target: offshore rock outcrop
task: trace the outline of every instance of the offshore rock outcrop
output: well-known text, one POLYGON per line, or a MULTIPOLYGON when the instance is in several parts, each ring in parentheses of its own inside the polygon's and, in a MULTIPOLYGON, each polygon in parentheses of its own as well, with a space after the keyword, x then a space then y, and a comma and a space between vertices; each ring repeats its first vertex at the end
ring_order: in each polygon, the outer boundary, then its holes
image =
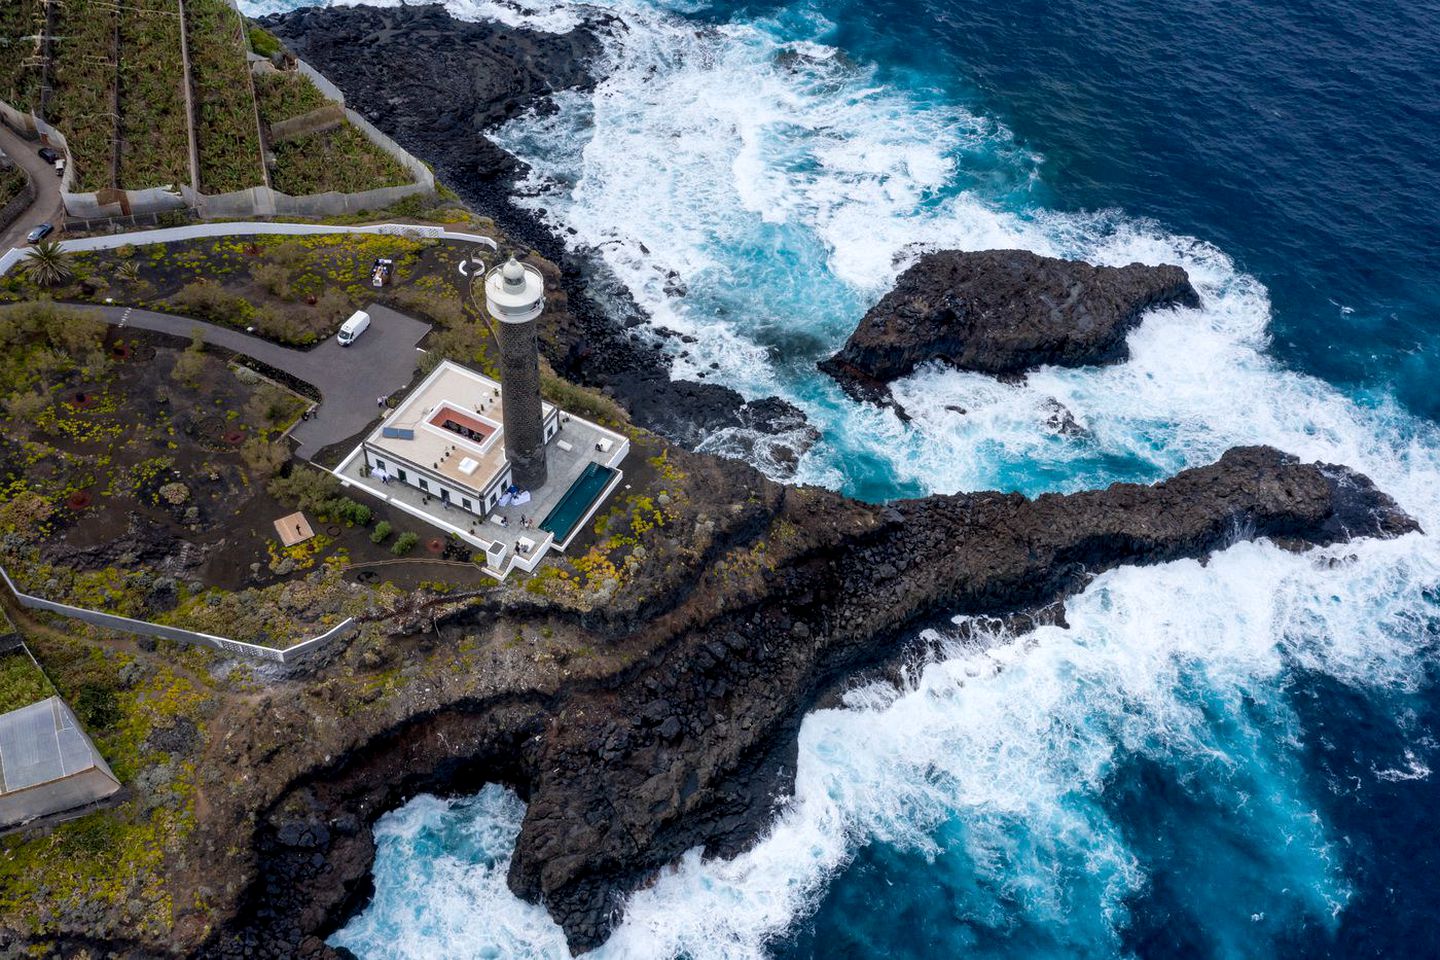
MULTIPOLYGON (((690 848, 732 857, 761 835, 794 785, 797 729, 805 713, 845 678, 893 658, 921 626, 956 613, 997 615, 1040 611, 1111 567, 1197 557, 1246 537, 1269 537, 1294 547, 1415 531, 1417 525, 1367 479, 1343 467, 1304 463, 1270 448, 1230 450, 1220 461, 1152 486, 1128 484, 1072 495, 958 494, 870 507, 815 489, 776 487, 737 463, 720 468, 704 484, 719 498, 750 490, 727 523, 722 563, 711 557, 641 611, 612 618, 603 610, 581 627, 588 641, 624 652, 614 669, 479 697, 429 692, 406 720, 367 734, 332 761, 315 756, 261 812, 254 844, 257 872, 243 909, 202 951, 208 957, 330 955, 319 939, 367 899, 374 844, 368 824, 418 791, 460 792, 492 779, 513 785, 529 803, 508 878, 514 892, 549 909, 577 953, 602 943, 622 916, 625 898, 690 848)), ((441 631, 473 629, 497 614, 477 607, 453 615, 441 631)), ((273 729, 255 753, 274 757, 273 729)), ((509 614, 534 618, 539 608, 509 614)))
POLYGON ((1147 310, 1167 306, 1198 306, 1200 301, 1184 270, 1176 265, 1148 266, 1136 263, 1117 268, 1040 256, 1023 250, 951 251, 927 253, 901 275, 895 287, 866 315, 840 351, 818 365, 860 400, 887 398, 889 383, 913 372, 918 365, 938 359, 959 369, 999 376, 1017 376, 1041 365, 1076 366, 1114 362, 1127 357, 1125 338, 1147 310))

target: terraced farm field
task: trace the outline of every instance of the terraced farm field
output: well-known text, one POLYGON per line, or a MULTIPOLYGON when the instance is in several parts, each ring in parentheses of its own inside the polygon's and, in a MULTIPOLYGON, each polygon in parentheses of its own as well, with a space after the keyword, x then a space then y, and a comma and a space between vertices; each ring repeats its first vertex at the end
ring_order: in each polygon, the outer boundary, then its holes
POLYGON ((187 0, 185 7, 193 87, 196 98, 196 131, 199 155, 200 190, 205 193, 217 194, 265 184, 258 128, 241 18, 225 0, 187 0))
POLYGON ((184 92, 179 12, 176 0, 127 0, 120 24, 119 92, 121 141, 116 179, 120 185, 131 188, 190 182, 189 131, 184 92))

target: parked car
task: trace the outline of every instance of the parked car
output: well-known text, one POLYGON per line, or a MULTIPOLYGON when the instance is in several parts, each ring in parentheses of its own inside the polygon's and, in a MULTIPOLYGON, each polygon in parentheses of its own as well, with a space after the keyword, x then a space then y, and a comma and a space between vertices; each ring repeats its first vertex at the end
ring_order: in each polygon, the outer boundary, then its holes
POLYGON ((29 243, 34 244, 39 242, 53 232, 53 225, 49 223, 41 223, 35 227, 28 233, 27 238, 29 243))
POLYGON ((356 311, 342 326, 337 335, 337 339, 341 346, 347 346, 354 342, 370 325, 370 316, 363 311, 356 311))
POLYGON ((378 288, 385 286, 391 279, 393 272, 393 260, 389 258, 378 258, 372 267, 371 280, 372 286, 378 288))
POLYGON ((49 147, 41 147, 38 151, 39 156, 47 163, 52 164, 56 162, 60 157, 60 153, 49 147))

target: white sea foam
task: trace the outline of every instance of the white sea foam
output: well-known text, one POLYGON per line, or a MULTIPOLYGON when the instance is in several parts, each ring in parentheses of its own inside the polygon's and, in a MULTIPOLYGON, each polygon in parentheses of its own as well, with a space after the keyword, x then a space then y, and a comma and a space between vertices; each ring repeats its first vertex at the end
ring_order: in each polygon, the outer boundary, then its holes
MULTIPOLYGON (((526 27, 544 32, 563 33, 573 29, 582 19, 576 4, 538 0, 446 0, 445 5, 448 11, 459 20, 493 20, 513 26, 526 27)), ((326 0, 316 3, 302 3, 295 0, 240 0, 239 6, 244 15, 256 17, 272 13, 286 12, 304 6, 346 6, 363 5, 381 7, 395 7, 404 5, 405 0, 326 0)))
MULTIPOLYGON (((1433 428, 1384 403, 1362 407, 1323 382, 1282 369, 1267 354, 1268 294, 1215 247, 1115 213, 1055 214, 1014 202, 1042 166, 1014 146, 1004 128, 952 105, 880 86, 872 72, 812 39, 782 42, 766 21, 702 28, 631 0, 612 3, 628 28, 611 41, 607 77, 593 94, 561 94, 558 112, 512 123, 501 139, 532 163, 531 203, 600 254, 656 322, 700 337, 677 371, 715 375, 753 395, 778 392, 805 408, 827 439, 803 461, 801 479, 841 487, 878 463, 897 489, 1074 489, 1126 476, 1157 478, 1243 443, 1270 443, 1303 456, 1361 468, 1432 531, 1440 524, 1440 439, 1433 428), (808 367, 835 347, 920 249, 1011 247, 1108 263, 1179 262, 1191 273, 1205 306, 1153 313, 1130 337, 1131 360, 1103 369, 1042 369, 1017 386, 933 367, 894 386, 913 423, 849 401, 808 367), (1008 156, 1012 174, 1006 197, 964 187, 968 158, 1008 156), (1060 402, 1085 430, 1067 437, 1045 424, 1060 402)), ((848 709, 813 713, 802 726, 796 794, 764 841, 734 861, 706 862, 694 851, 630 902, 625 921, 599 957, 756 958, 815 903, 828 881, 866 843, 885 842, 930 856, 959 853, 975 877, 964 922, 997 925, 1050 922, 1082 944, 1114 942, 1146 874, 1102 800, 1119 758, 1137 755, 1198 776, 1253 834, 1254 850, 1287 898, 1253 903, 1255 937, 1284 919, 1287 904, 1324 924, 1347 902, 1342 856, 1295 773, 1298 730, 1283 689, 1297 667, 1376 691, 1405 691, 1417 682, 1424 618, 1434 618, 1440 551, 1430 535, 1291 554, 1264 544, 1239 544, 1211 560, 1109 572, 1066 605, 1070 629, 1044 628, 1023 641, 948 648, 901 689, 875 686, 851 693, 848 709)), ((411 838, 468 817, 490 832, 519 829, 519 802, 465 810, 424 800, 385 820, 398 860, 380 859, 376 907, 341 936, 365 958, 449 955, 563 956, 560 934, 544 915, 505 892, 503 842, 468 860, 411 838)), ((1429 774, 1409 761, 1374 775, 1400 784, 1429 774)))

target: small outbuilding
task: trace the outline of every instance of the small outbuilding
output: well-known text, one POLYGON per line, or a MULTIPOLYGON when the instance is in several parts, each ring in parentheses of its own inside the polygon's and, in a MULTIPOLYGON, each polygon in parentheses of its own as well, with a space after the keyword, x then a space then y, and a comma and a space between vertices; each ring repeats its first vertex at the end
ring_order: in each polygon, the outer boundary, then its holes
POLYGON ((57 696, 53 696, 0 715, 0 829, 19 825, 38 818, 93 805, 117 792, 121 785, 63 701, 57 696))

